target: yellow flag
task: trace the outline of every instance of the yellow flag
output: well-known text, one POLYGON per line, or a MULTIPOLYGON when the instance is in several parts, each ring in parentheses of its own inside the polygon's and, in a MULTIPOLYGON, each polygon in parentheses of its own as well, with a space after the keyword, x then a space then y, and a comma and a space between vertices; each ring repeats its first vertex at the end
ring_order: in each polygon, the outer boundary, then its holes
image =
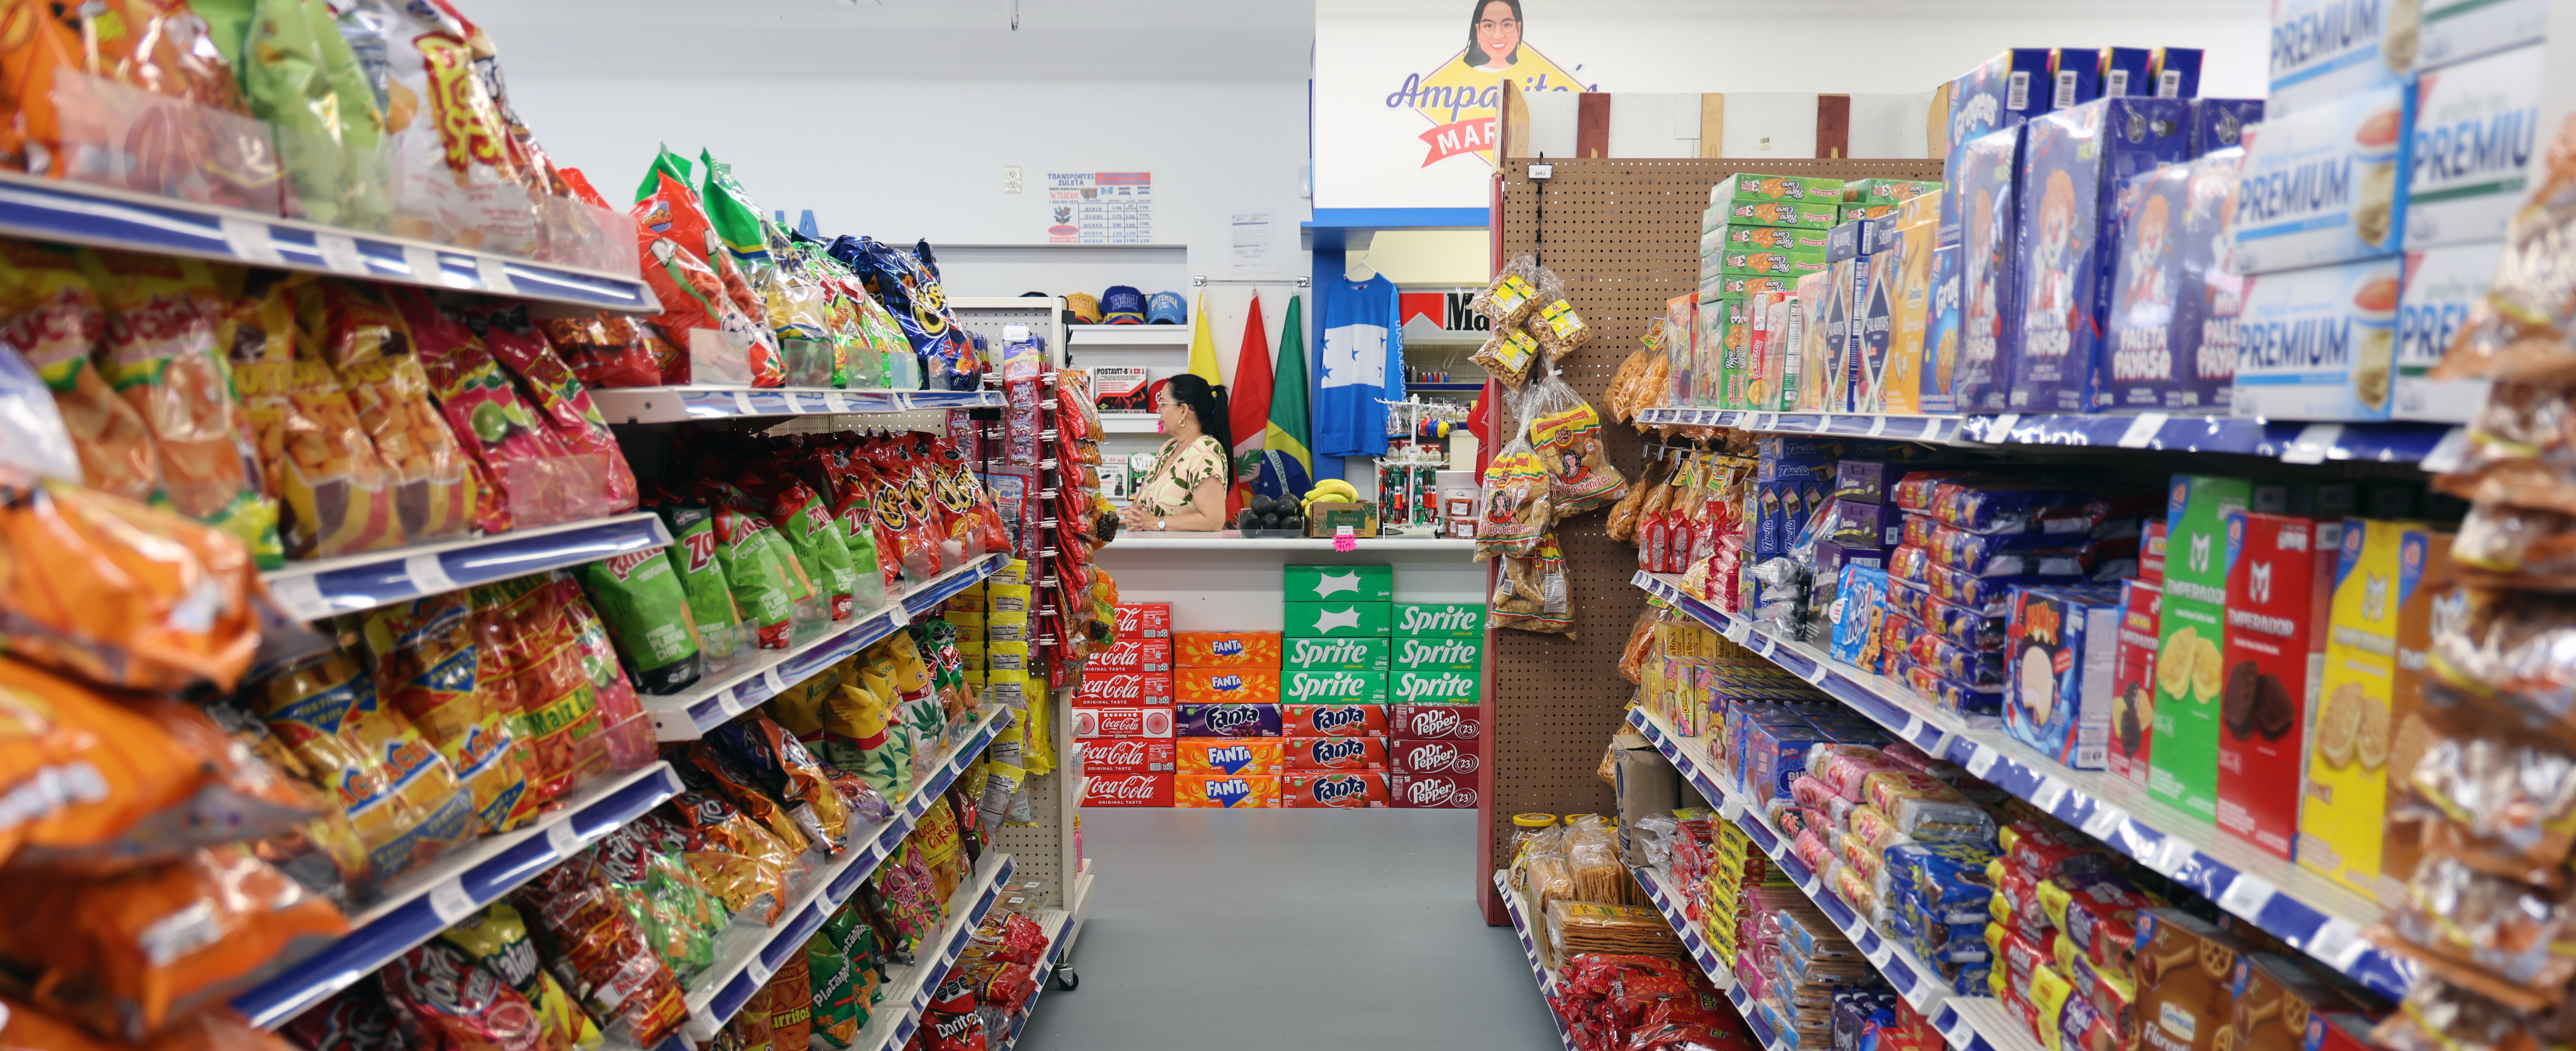
POLYGON ((1211 386, 1221 385, 1222 381, 1214 338, 1207 310, 1206 296, 1203 290, 1199 295, 1193 315, 1193 333, 1188 373, 1201 377, 1211 386))

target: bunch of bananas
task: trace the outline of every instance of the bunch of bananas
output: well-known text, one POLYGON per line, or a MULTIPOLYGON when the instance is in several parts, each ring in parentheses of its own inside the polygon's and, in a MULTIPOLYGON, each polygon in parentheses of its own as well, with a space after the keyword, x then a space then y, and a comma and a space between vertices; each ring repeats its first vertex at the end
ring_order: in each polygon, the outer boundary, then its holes
POLYGON ((1365 502, 1349 482, 1339 479, 1327 479, 1316 482, 1304 497, 1300 505, 1301 513, 1310 509, 1316 501, 1361 503, 1365 502))

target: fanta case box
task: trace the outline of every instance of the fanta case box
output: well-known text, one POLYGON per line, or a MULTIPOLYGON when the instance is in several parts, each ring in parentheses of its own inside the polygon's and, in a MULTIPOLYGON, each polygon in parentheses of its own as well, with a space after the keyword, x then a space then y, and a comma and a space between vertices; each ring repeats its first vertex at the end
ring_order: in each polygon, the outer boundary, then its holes
POLYGON ((1086 656, 1085 666, 1087 671, 1128 672, 1169 672, 1173 665, 1173 639, 1123 639, 1086 656))
POLYGON ((1185 668, 1174 673, 1174 692, 1177 703, 1194 704, 1246 703, 1277 705, 1281 698, 1281 672, 1267 669, 1185 668))
POLYGON ((1174 702, 1173 674, 1169 672, 1114 672, 1086 671, 1071 704, 1075 707, 1166 706, 1174 702))
POLYGON ((1473 741, 1481 738, 1481 713, 1478 705, 1395 704, 1388 709, 1390 736, 1399 740, 1436 740, 1473 741))
POLYGON ((1088 776, 1119 775, 1146 773, 1173 773, 1176 767, 1176 745, 1172 738, 1121 737, 1117 738, 1095 738, 1076 742, 1082 753, 1083 773, 1088 776))
POLYGON ((1485 606, 1472 604, 1434 604, 1398 603, 1393 606, 1390 627, 1391 634, 1400 637, 1482 637, 1486 624, 1485 606))
POLYGON ((1283 567, 1283 602, 1385 602, 1391 600, 1393 573, 1390 565, 1334 565, 1290 564, 1283 567))
POLYGON ((1176 724, 1180 737, 1278 737, 1281 731, 1281 706, 1274 704, 1182 704, 1175 709, 1176 724))
POLYGON ((1292 737, 1366 736, 1382 738, 1388 736, 1390 726, 1386 706, 1374 704, 1293 704, 1282 706, 1282 725, 1284 733, 1292 737))
POLYGON ((1277 669, 1282 666, 1281 635, 1275 632, 1207 632, 1185 631, 1174 636, 1176 666, 1188 668, 1236 668, 1277 669))
POLYGON ((1291 808, 1386 808, 1391 804, 1387 776, 1383 771, 1345 772, 1293 774, 1282 779, 1279 806, 1291 808))
POLYGON ((1174 777, 1173 806, 1180 808, 1217 808, 1236 809, 1275 808, 1279 806, 1280 778, 1276 775, 1179 774, 1174 777))
POLYGON ((1384 738, 1363 736, 1334 736, 1330 737, 1291 737, 1281 739, 1285 768, 1290 774, 1338 771, 1385 771, 1389 764, 1389 752, 1384 738))
POLYGON ((1283 769, 1283 743, 1277 738, 1191 737, 1176 740, 1177 772, 1184 774, 1217 775, 1276 775, 1283 769))
POLYGON ((1176 774, 1168 772, 1091 776, 1081 804, 1086 807, 1151 807, 1168 808, 1174 805, 1176 774))
POLYGON ((1411 775, 1398 773, 1390 776, 1390 805, 1394 808, 1419 809, 1474 809, 1478 796, 1473 775, 1411 775))
POLYGON ((1411 775, 1443 775, 1472 776, 1482 765, 1481 742, 1476 740, 1414 740, 1394 741, 1388 748, 1388 765, 1394 772, 1411 775))
POLYGON ((1480 633, 1474 636, 1452 637, 1401 637, 1393 639, 1388 660, 1394 665, 1418 672, 1456 671, 1473 675, 1481 670, 1484 647, 1480 633))
POLYGON ((1462 704, 1472 707, 1481 699, 1481 678, 1475 671, 1414 669, 1404 668, 1390 674, 1388 687, 1389 699, 1397 703, 1462 704))
POLYGON ((1287 704, 1384 704, 1388 696, 1387 675, 1374 672, 1327 671, 1298 671, 1282 672, 1280 702, 1287 704))
POLYGON ((1123 604, 1114 606, 1116 633, 1119 639, 1170 638, 1172 633, 1171 609, 1169 603, 1145 603, 1123 604))
POLYGON ((1125 737, 1171 739, 1175 734, 1175 710, 1170 707, 1106 707, 1102 708, 1077 708, 1073 710, 1073 738, 1078 739, 1125 737))
POLYGON ((1280 640, 1282 660, 1280 666, 1287 670, 1326 671, 1386 672, 1389 667, 1391 646, 1387 638, 1301 638, 1280 640))
POLYGON ((1284 604, 1285 636, 1291 638, 1338 638, 1342 637, 1383 638, 1389 635, 1389 603, 1375 600, 1312 602, 1289 601, 1284 604))

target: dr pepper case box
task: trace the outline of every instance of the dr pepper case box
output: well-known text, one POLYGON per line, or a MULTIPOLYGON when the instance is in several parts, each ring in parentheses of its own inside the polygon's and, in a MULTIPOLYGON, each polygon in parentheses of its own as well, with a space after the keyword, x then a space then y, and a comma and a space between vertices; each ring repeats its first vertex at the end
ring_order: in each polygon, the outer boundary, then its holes
POLYGON ((1452 670, 1417 670, 1402 668, 1390 674, 1388 684, 1388 695, 1391 701, 1400 704, 1461 704, 1472 709, 1481 699, 1481 679, 1477 673, 1452 670))
POLYGON ((1083 772, 1087 775, 1116 775, 1175 772, 1177 762, 1175 740, 1170 738, 1119 737, 1086 739, 1076 742, 1081 752, 1083 772))
POLYGON ((2225 676, 2222 647, 2227 596, 2228 516, 2248 508, 2254 487, 2248 480, 2176 474, 2169 485, 2164 594, 2160 605, 2148 787, 2152 797, 2209 821, 2215 821, 2220 692, 2225 676))
POLYGON ((1282 771, 1284 760, 1281 740, 1274 738, 1185 737, 1175 740, 1176 771, 1185 775, 1276 775, 1282 771))
POLYGON ((1473 741, 1481 738, 1481 713, 1478 705, 1394 704, 1388 710, 1390 736, 1398 740, 1432 740, 1473 741))
POLYGON ((1291 737, 1365 736, 1382 738, 1389 735, 1390 723, 1386 707, 1378 704, 1295 704, 1282 706, 1281 723, 1283 733, 1291 737))
POLYGON ((1390 775, 1391 807, 1402 809, 1474 809, 1478 796, 1475 786, 1475 777, 1450 774, 1426 775, 1399 774, 1390 775))
POLYGON ((1388 764, 1397 773, 1413 775, 1473 775, 1481 768, 1480 742, 1474 741, 1412 739, 1395 742, 1388 747, 1388 764))
POLYGON ((1246 632, 1236 631, 1214 632, 1184 631, 1174 637, 1174 661, 1177 668, 1245 668, 1277 670, 1282 666, 1281 634, 1275 632, 1246 632))
POLYGON ((1275 705, 1280 702, 1281 673, 1277 670, 1184 668, 1173 673, 1175 701, 1180 704, 1262 704, 1275 705))
POLYGON ((2162 588, 2159 580, 2136 578, 2123 580, 2114 671, 2112 703, 2105 768, 2114 777, 2143 789, 2149 781, 2149 758, 2153 743, 2154 669, 2162 588))
POLYGON ((1336 565, 1290 564, 1283 567, 1283 601, 1291 603, 1310 602, 1386 602, 1391 600, 1393 575, 1391 565, 1336 565))
POLYGON ((1369 736, 1292 736, 1281 740, 1286 770, 1292 774, 1337 771, 1385 771, 1389 764, 1389 753, 1385 739, 1369 736))
POLYGON ((1382 601, 1306 602, 1291 601, 1283 604, 1285 636, 1291 638, 1335 638, 1340 637, 1383 638, 1389 634, 1389 604, 1382 601))
POLYGON ((2225 674, 2220 697, 2221 728, 2216 813, 2219 828, 2287 861, 2293 855, 2303 781, 2306 707, 2321 673, 2343 523, 2248 511, 2229 519, 2230 548, 2226 595, 2225 674))
POLYGON ((1079 687, 1070 704, 1075 708, 1145 706, 1168 706, 1174 703, 1173 674, 1168 672, 1106 672, 1086 670, 1079 687))
POLYGON ((1378 672, 1314 671, 1282 671, 1279 695, 1281 703, 1295 705, 1326 704, 1384 704, 1388 696, 1387 675, 1378 672))
POLYGON ((1391 640, 1379 638, 1294 638, 1281 640, 1282 668, 1289 671, 1349 671, 1385 673, 1389 668, 1391 640))
POLYGON ((1205 775, 1179 774, 1174 776, 1173 807, 1181 808, 1259 809, 1279 807, 1280 778, 1276 775, 1205 775))
POLYGON ((1089 776, 1081 805, 1087 807, 1145 807, 1168 808, 1174 805, 1176 774, 1169 772, 1089 776))
POLYGON ((1390 622, 1390 635, 1402 637, 1483 637, 1486 625, 1486 607, 1478 604, 1442 604, 1398 603, 1393 606, 1390 622))
POLYGON ((1170 603, 1149 603, 1119 604, 1114 607, 1116 634, 1119 639, 1171 638, 1172 628, 1170 603))
POLYGON ((1174 711, 1177 734, 1184 737, 1280 737, 1281 719, 1280 706, 1273 704, 1181 704, 1174 711))
POLYGON ((1090 653, 1085 659, 1086 671, 1129 672, 1170 672, 1173 666, 1173 641, 1166 639, 1123 639, 1090 653))
POLYGON ((2132 176, 2187 159, 2189 104, 2179 99, 2121 97, 2094 101, 2035 117, 2025 129, 2017 227, 2022 335, 2012 373, 2011 409, 2050 412, 2087 412, 2107 404, 2102 333, 2121 250, 2121 198, 2132 176))
POLYGON ((1073 709, 1074 739, 1129 737, 1170 739, 1175 735, 1175 709, 1168 707, 1100 707, 1073 709))
POLYGON ((1282 779, 1278 806, 1290 808, 1386 808, 1391 805, 1387 773, 1372 771, 1291 774, 1282 779))
POLYGON ((1464 637, 1419 637, 1395 638, 1388 658, 1397 666, 1421 672, 1448 670, 1472 674, 1482 670, 1483 638, 1479 635, 1464 637))

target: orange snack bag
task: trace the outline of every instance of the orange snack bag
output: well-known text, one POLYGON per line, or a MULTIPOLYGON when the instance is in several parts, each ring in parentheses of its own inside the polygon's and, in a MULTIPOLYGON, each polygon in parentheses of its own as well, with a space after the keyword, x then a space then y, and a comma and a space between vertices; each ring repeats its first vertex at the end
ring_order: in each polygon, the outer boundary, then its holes
POLYGON ((399 546, 406 540, 394 515, 393 478, 359 421, 356 408, 327 362, 307 359, 291 363, 279 478, 287 512, 282 530, 289 554, 299 558, 327 557, 399 546))
POLYGON ((307 939, 336 939, 349 929, 340 912, 240 848, 218 847, 197 851, 186 858, 100 880, 69 880, 41 873, 0 871, 0 899, 12 904, 0 917, 0 955, 36 976, 32 998, 38 1008, 77 1019, 93 1033, 121 1041, 141 1040, 168 1022, 214 1006, 270 975, 273 963, 307 939))
POLYGON ((0 650, 110 686, 178 692, 202 686, 229 691, 245 672, 259 643, 254 596, 264 595, 248 550, 237 537, 132 501, 59 482, 39 482, 0 470, 0 614, 0 650))
POLYGON ((231 312, 205 264, 192 259, 92 249, 81 252, 81 262, 106 312, 105 338, 97 356, 112 387, 140 414, 160 451, 164 494, 176 511, 234 533, 255 545, 273 543, 278 511, 254 484, 256 458, 248 444, 228 365, 214 343, 216 327, 231 312))
POLYGON ((403 533, 415 543, 464 535, 473 523, 478 496, 470 468, 470 459, 430 399, 427 377, 416 358, 406 355, 362 361, 341 372, 361 422, 394 477, 393 506, 403 533))
POLYGON ((400 713, 383 704, 370 675, 349 655, 333 652, 291 667, 259 685, 253 703, 273 734, 311 770, 320 771, 367 848, 372 869, 387 878, 427 861, 474 833, 477 819, 468 794, 460 791, 453 770, 435 747, 400 713))
POLYGON ((369 615, 364 633, 370 650, 376 657, 376 682, 381 697, 423 732, 471 793, 482 830, 492 833, 517 827, 534 814, 509 717, 478 685, 479 656, 471 626, 471 608, 464 592, 449 592, 382 609, 369 615))
POLYGON ((138 501, 148 501, 159 491, 161 469, 158 451, 138 411, 117 396, 92 358, 105 327, 104 315, 87 275, 79 269, 77 257, 65 250, 11 240, 0 240, 0 312, 8 315, 0 327, 43 378, 54 397, 81 462, 83 479, 94 489, 138 501))
POLYGON ((494 609, 503 625, 501 643, 518 703, 513 725, 523 746, 522 761, 531 794, 540 804, 573 787, 582 774, 582 743, 600 731, 597 688, 584 667, 575 628, 547 575, 539 574, 472 589, 477 609, 494 609))

